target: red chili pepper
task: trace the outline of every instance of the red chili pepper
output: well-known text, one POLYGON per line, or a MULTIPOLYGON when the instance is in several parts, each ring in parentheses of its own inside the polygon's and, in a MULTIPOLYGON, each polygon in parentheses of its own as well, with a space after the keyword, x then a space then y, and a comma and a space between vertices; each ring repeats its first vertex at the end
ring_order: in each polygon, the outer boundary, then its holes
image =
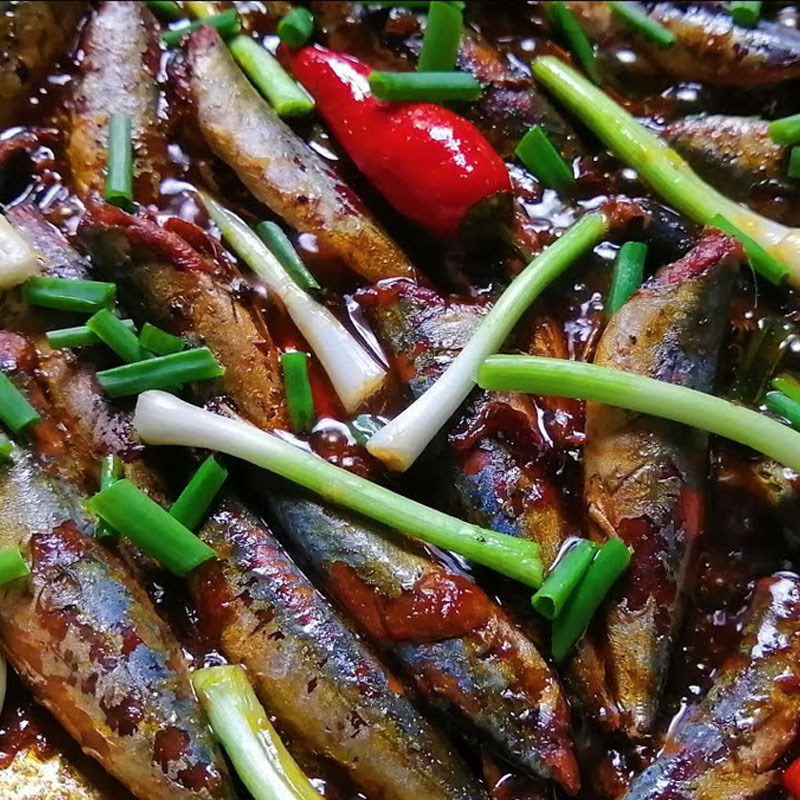
POLYGON ((425 102, 394 103, 379 101, 372 96, 368 85, 369 67, 353 57, 318 46, 302 48, 291 58, 295 76, 315 98, 318 109, 333 133, 358 167, 397 211, 436 234, 445 237, 455 236, 466 213, 476 204, 494 194, 511 190, 510 180, 504 163, 484 137, 471 123, 442 106, 425 102))
POLYGON ((796 759, 785 771, 783 781, 786 788, 795 798, 800 798, 800 759, 796 759))

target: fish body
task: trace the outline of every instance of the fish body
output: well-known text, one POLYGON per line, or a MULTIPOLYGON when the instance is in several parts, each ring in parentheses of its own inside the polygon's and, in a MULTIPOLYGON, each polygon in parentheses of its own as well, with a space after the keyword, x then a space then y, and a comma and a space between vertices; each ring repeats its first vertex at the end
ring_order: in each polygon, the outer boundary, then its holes
POLYGON ((748 612, 740 645, 721 667, 711 688, 703 700, 689 708, 670 732, 660 755, 645 771, 635 778, 623 800, 749 800, 763 795, 778 784, 780 774, 772 768, 795 739, 800 718, 800 694, 796 691, 800 674, 800 577, 791 573, 778 573, 760 581, 756 587, 748 612))
MULTIPOLYGON (((671 648, 682 619, 684 587, 703 522, 703 487, 707 456, 707 436, 698 430, 596 403, 586 403, 585 501, 597 537, 619 536, 633 551, 632 563, 606 607, 599 666, 595 657, 588 658, 585 644, 576 657, 585 692, 596 697, 600 690, 591 688, 606 680, 605 695, 615 696, 623 726, 631 736, 640 736, 651 728, 669 661, 671 648)), ((712 391, 740 249, 737 244, 720 233, 709 232, 684 258, 659 270, 611 319, 597 347, 595 363, 707 392, 712 391)), ((615 710, 606 708, 595 712, 616 719, 615 710)))
POLYGON ((364 208, 349 187, 282 121, 241 72, 222 40, 213 28, 207 25, 189 36, 186 48, 186 62, 189 68, 188 91, 200 130, 212 151, 232 168, 254 196, 298 231, 314 234, 325 247, 356 273, 370 280, 396 276, 413 276, 414 270, 406 256, 364 208))

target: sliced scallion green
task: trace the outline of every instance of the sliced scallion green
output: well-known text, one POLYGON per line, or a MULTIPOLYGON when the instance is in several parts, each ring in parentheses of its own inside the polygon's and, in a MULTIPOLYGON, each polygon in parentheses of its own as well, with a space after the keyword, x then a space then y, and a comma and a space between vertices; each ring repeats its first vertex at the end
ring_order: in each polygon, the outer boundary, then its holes
POLYGON ((133 202, 133 155, 132 124, 131 117, 126 114, 115 113, 109 118, 107 160, 107 169, 105 191, 105 198, 108 203, 123 208, 130 208, 133 202))
POLYGON ((572 13, 566 6, 564 2, 554 0, 545 4, 545 11, 551 23, 566 41, 570 49, 591 79, 596 83, 600 83, 600 77, 593 45, 572 13))
POLYGON ((557 618, 585 574, 597 551, 597 545, 587 540, 583 539, 576 542, 554 566, 546 577, 539 590, 533 595, 532 604, 535 610, 544 617, 551 621, 557 618))
POLYGON ((213 456, 209 456, 195 473, 170 509, 169 513, 189 530, 195 530, 208 511, 215 497, 221 488, 228 476, 227 470, 219 464, 213 456))
POLYGON ((709 222, 711 226, 716 227, 734 237, 742 244, 750 264, 761 275, 775 285, 779 285, 786 281, 789 274, 789 268, 768 252, 757 242, 720 214, 716 214, 709 222))
POLYGON ((800 404, 800 380, 787 373, 781 373, 772 381, 771 385, 773 389, 784 394, 800 404))
POLYGON ((430 5, 422 46, 418 62, 418 71, 449 71, 455 68, 463 23, 463 15, 461 10, 449 3, 438 0, 434 0, 430 5))
POLYGON ((31 573, 27 564, 23 558, 19 548, 13 547, 0 550, 0 584, 4 584, 27 576, 31 573))
POLYGON ((215 552, 159 505, 127 479, 121 479, 87 500, 87 508, 124 536, 128 538, 167 569, 179 576, 184 576, 201 564, 216 556, 215 552))
POLYGON ((8 462, 11 458, 14 451, 14 444, 7 436, 0 434, 0 463, 8 462))
POLYGON ((104 308, 96 312, 86 323, 86 327, 91 331, 124 361, 130 363, 142 360, 145 356, 136 334, 108 309, 104 308))
POLYGON ((800 114, 796 114, 784 118, 772 121, 769 126, 770 136, 775 143, 784 146, 789 146, 800 143, 800 114))
POLYGON ((544 130, 541 126, 537 125, 527 131, 516 147, 515 153, 525 166, 547 187, 558 190, 565 190, 575 183, 572 171, 552 143, 544 130))
POLYGON ((139 338, 139 343, 143 349, 161 356, 169 355, 183 351, 186 347, 184 340, 165 331, 147 322, 143 326, 139 338))
POLYGON ((470 74, 459 72, 391 72, 373 71, 369 77, 369 85, 375 97, 380 100, 401 102, 410 101, 428 101, 436 103, 442 103, 450 101, 475 101, 483 94, 481 84, 470 74))
POLYGON ((788 169, 787 173, 790 178, 796 179, 800 179, 800 146, 795 146, 791 149, 788 169))
POLYGON ((639 3, 629 2, 612 2, 610 4, 613 13, 630 26, 630 28, 644 37, 663 47, 668 47, 674 44, 676 40, 676 35, 650 16, 639 3))
POLYGON ((765 405, 772 413, 784 418, 796 429, 800 429, 800 403, 794 399, 779 391, 769 391, 765 397, 765 405))
POLYGON ((163 32, 161 36, 162 40, 167 47, 173 47, 179 44, 184 35, 192 32, 205 24, 211 25, 217 29, 221 37, 226 39, 241 33, 241 25, 235 9, 229 9, 218 14, 198 20, 171 30, 163 32))
POLYGON ((29 402, 25 396, 10 380, 4 373, 0 372, 0 420, 9 430, 18 435, 23 433, 40 420, 40 415, 29 402))
POLYGON ((172 0, 146 0, 146 4, 150 9, 169 20, 176 20, 182 18, 183 14, 177 3, 172 0))
MULTIPOLYGON (((103 457, 100 466, 99 485, 100 491, 102 491, 123 478, 124 468, 122 461, 116 455, 110 454, 103 457)), ((106 538, 119 536, 117 532, 103 520, 99 520, 95 530, 97 538, 106 538)))
POLYGON ((24 301, 29 304, 53 309, 81 313, 92 314, 102 308, 113 306, 116 295, 116 286, 112 283, 52 277, 37 276, 27 280, 23 285, 22 293, 24 301))
MULTIPOLYGON (((55 349, 74 348, 89 346, 93 346, 101 343, 100 338, 91 330, 86 325, 53 330, 46 333, 46 337, 50 345, 55 349)), ((136 329, 133 320, 125 319, 120 321, 127 329, 134 333, 136 329)))
POLYGON ((762 5, 762 0, 732 0, 729 4, 729 9, 736 24, 746 27, 755 27, 758 23, 760 17, 762 5))
POLYGON ((278 23, 277 32, 282 42, 292 48, 299 48, 310 38, 314 27, 314 17, 308 9, 301 7, 296 7, 287 13, 278 23))
POLYGON ((265 221, 258 224, 255 229, 257 234, 284 268, 298 285, 306 291, 318 291, 321 287, 315 278, 305 265, 282 228, 272 221, 265 221))
POLYGON ((281 363, 283 371, 286 398, 293 430, 297 433, 309 432, 314 420, 314 403, 309 378, 307 354, 300 352, 289 352, 281 354, 281 363))
POLYGON ((647 255, 647 246, 643 243, 630 241, 623 244, 616 258, 606 306, 607 316, 613 316, 628 300, 641 285, 644 272, 644 267, 647 255))

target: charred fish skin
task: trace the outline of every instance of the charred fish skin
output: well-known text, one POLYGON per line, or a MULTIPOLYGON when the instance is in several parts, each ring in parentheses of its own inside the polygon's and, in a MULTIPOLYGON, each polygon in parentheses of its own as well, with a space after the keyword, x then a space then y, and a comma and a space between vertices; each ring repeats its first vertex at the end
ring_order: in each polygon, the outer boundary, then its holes
POLYGON ((165 157, 162 139, 158 134, 158 107, 159 95, 156 77, 159 68, 160 52, 157 22, 144 3, 122 0, 104 2, 86 27, 82 41, 84 55, 79 82, 70 103, 68 124, 69 136, 66 151, 77 195, 83 196, 104 188, 109 120, 114 113, 127 114, 131 119, 134 148, 135 195, 141 199, 156 198, 160 181, 159 166, 165 157))
POLYGON ((778 573, 759 581, 752 598, 740 645, 724 664, 706 697, 687 712, 670 733, 661 754, 656 761, 633 781, 624 800, 703 800, 709 798, 744 800, 759 797, 778 784, 780 773, 771 769, 794 741, 800 717, 800 696, 796 689, 800 675, 800 580, 794 573, 778 573))
MULTIPOLYGON (((681 3, 658 2, 640 4, 649 16, 676 35, 676 42, 667 49, 648 42, 644 37, 636 37, 634 44, 664 73, 674 78, 725 86, 753 86, 774 84, 800 76, 800 32, 783 25, 761 20, 756 28, 746 28, 737 25, 722 3, 681 3)), ((632 32, 613 15, 609 4, 572 0, 566 4, 576 15, 592 40, 599 41, 629 37, 632 32)))
POLYGON ((414 270, 407 257, 363 207, 349 187, 283 122, 243 75, 216 31, 209 26, 204 26, 189 37, 186 47, 186 62, 189 68, 188 89, 201 132, 215 155, 231 166, 253 195, 300 232, 312 233, 349 268, 370 280, 400 276, 413 277, 414 270))
MULTIPOLYGON (((605 610, 602 645, 608 680, 628 736, 639 737, 651 729, 675 636, 682 617, 684 584, 703 523, 703 487, 707 456, 707 436, 694 429, 594 403, 586 403, 585 500, 598 537, 618 536, 634 551, 631 565, 605 610)), ((658 271, 611 320, 598 345, 594 363, 643 375, 706 392, 712 391, 740 249, 734 241, 712 230, 684 258, 658 271)), ((597 675, 583 675, 588 687, 596 683, 597 675)), ((614 710, 605 709, 606 716, 615 717, 614 710)))
POLYGON ((355 781, 371 795, 402 800, 424 797, 445 800, 477 800, 485 796, 479 784, 445 739, 417 712, 402 688, 309 582, 262 523, 233 499, 225 499, 200 532, 201 537, 218 552, 219 559, 201 568, 192 583, 200 614, 218 629, 224 653, 247 666, 264 704, 293 734, 301 736, 317 752, 346 767, 355 781))
POLYGON ((0 126, 6 126, 14 122, 21 105, 31 92, 35 85, 58 58, 68 54, 68 49, 81 18, 88 5, 86 2, 26 0, 18 3, 0 2, 0 126))

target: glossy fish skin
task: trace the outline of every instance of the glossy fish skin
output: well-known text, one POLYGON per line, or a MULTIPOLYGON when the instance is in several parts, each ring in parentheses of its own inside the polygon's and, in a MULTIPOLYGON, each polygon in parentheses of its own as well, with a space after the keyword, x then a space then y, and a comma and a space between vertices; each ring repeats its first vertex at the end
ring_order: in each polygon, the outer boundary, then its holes
MULTIPOLYGON (((624 730, 634 738, 647 733, 652 725, 684 603, 683 589, 703 522, 707 436, 700 431, 595 403, 586 403, 585 497, 596 537, 619 536, 633 551, 632 563, 606 607, 600 635, 602 668, 587 653, 588 642, 579 648, 574 667, 593 665, 577 679, 589 696, 607 693, 614 697, 624 730), (605 691, 596 688, 604 680, 605 691)), ((707 392, 712 391, 740 249, 734 241, 714 231, 705 234, 696 247, 680 260, 659 270, 611 319, 599 343, 594 362, 707 392)), ((615 709, 601 708, 594 713, 616 719, 615 709)))
POLYGON ((0 126, 4 127, 14 122, 17 111, 36 84, 58 58, 66 55, 79 21, 87 6, 86 2, 75 2, 71 0, 45 1, 26 0, 18 3, 0 2, 0 126))
POLYGON ((775 144, 770 137, 768 121, 755 118, 718 115, 691 117, 672 123, 665 128, 662 135, 702 176, 709 180, 722 191, 743 200, 747 199, 754 185, 768 181, 777 182, 786 188, 790 183, 786 179, 789 156, 788 148, 775 144))
POLYGON ((446 741, 414 708, 400 685, 370 653, 297 568, 261 521, 228 497, 201 530, 201 537, 220 554, 220 560, 204 565, 193 578, 193 590, 202 617, 218 630, 224 651, 248 668, 263 703, 282 723, 314 749, 346 767, 354 780, 371 796, 411 800, 422 797, 446 800, 469 800, 482 797, 482 790, 446 741))
POLYGON ((131 578, 123 564, 94 539, 91 523, 81 512, 82 498, 62 482, 45 474, 30 453, 17 447, 11 464, 0 473, 0 501, 4 509, 3 546, 21 545, 31 565, 31 577, 5 585, 0 592, 0 646, 14 668, 81 747, 142 800, 162 800, 166 796, 188 800, 228 800, 234 796, 220 756, 192 690, 182 654, 144 592, 131 578))
POLYGON ((631 39, 631 29, 612 14, 609 4, 571 0, 566 5, 573 11, 591 39, 601 41, 622 38, 644 53, 664 73, 674 78, 725 86, 753 86, 774 84, 800 76, 800 33, 789 27, 762 20, 756 28, 745 28, 737 25, 721 3, 679 3, 661 2, 641 4, 650 16, 673 33, 678 39, 669 47, 661 47, 640 36, 631 39))
POLYGON ((299 231, 314 234, 327 249, 338 256, 354 272, 370 280, 396 276, 413 276, 414 270, 406 256, 364 208, 350 189, 275 113, 244 76, 216 31, 208 25, 189 36, 186 48, 186 63, 189 69, 188 92, 201 131, 212 151, 232 168, 254 196, 299 231))
POLYGON ((780 773, 771 769, 795 740, 800 715, 800 578, 792 573, 778 573, 759 581, 752 598, 740 646, 723 664, 707 696, 687 712, 669 734, 661 754, 651 766, 635 778, 624 800, 702 800, 706 798, 744 800, 760 797, 771 788, 779 785, 780 773))
POLYGON ((66 151, 76 193, 80 195, 103 190, 105 182, 109 119, 113 113, 125 113, 131 118, 134 147, 135 196, 140 200, 155 198, 160 179, 159 166, 165 156, 163 143, 158 133, 158 88, 155 77, 159 69, 160 50, 158 42, 159 25, 144 3, 127 0, 103 2, 88 24, 82 38, 83 59, 79 80, 70 103, 67 122, 69 135, 66 151))

